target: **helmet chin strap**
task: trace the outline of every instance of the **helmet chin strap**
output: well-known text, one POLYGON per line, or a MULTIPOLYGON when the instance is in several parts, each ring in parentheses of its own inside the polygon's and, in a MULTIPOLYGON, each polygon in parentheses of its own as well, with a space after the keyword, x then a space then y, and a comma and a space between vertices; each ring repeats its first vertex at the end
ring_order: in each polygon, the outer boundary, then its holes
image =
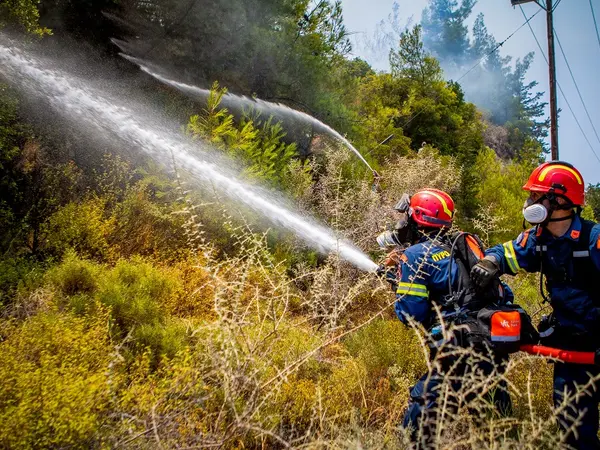
POLYGON ((544 226, 552 222, 559 222, 573 219, 576 215, 573 210, 574 206, 568 198, 559 194, 554 194, 545 196, 550 202, 550 206, 548 219, 543 223, 544 226), (571 214, 567 216, 559 218, 551 218, 552 214, 556 211, 561 211, 564 210, 571 210, 571 214), (568 202, 564 204, 558 203, 557 198, 559 197, 564 199, 568 202))
POLYGON ((550 218, 545 221, 544 224, 552 222, 559 222, 573 219, 575 216, 575 212, 573 212, 573 213, 568 216, 567 216, 560 218, 550 218))

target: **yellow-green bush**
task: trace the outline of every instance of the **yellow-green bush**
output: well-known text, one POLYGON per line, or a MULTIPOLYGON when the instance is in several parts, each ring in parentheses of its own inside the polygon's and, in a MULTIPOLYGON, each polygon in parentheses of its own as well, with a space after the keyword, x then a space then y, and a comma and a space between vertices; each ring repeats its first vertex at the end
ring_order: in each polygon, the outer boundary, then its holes
POLYGON ((42 249, 52 255, 63 256, 70 248, 84 257, 102 259, 108 256, 109 247, 108 238, 115 225, 115 221, 107 216, 104 199, 99 198, 93 198, 80 202, 72 202, 59 209, 51 215, 43 227, 43 236, 42 249))
POLYGON ((121 257, 128 258, 136 255, 166 259, 173 259, 183 253, 186 247, 186 240, 182 217, 174 214, 177 209, 176 205, 151 198, 150 188, 141 183, 127 194, 124 200, 115 207, 114 214, 115 223, 109 238, 110 243, 113 247, 113 260, 121 257))
POLYGON ((184 288, 178 269, 159 268, 138 258, 130 261, 121 260, 112 268, 79 258, 71 251, 61 263, 48 271, 46 278, 60 295, 61 305, 66 305, 73 311, 79 314, 95 314, 98 305, 108 308, 110 321, 117 336, 124 338, 130 331, 134 347, 138 348, 151 347, 157 357, 161 355, 173 356, 187 343, 188 325, 174 318, 171 319, 168 313, 170 308, 176 308, 177 301, 184 296, 184 288))
POLYGON ((172 358, 188 344, 188 337, 190 336, 189 325, 179 320, 173 319, 168 319, 158 323, 152 323, 142 324, 137 327, 133 335, 136 347, 149 348, 155 356, 155 361, 159 361, 163 357, 172 358))
POLYGON ((46 278, 51 284, 57 288, 60 293, 66 296, 72 296, 78 294, 91 294, 95 292, 97 288, 99 279, 102 273, 103 267, 91 261, 79 258, 73 251, 68 251, 60 264, 50 269, 46 274, 46 278))
POLYGON ((23 322, 2 322, 1 329, 3 338, 0 342, 0 378, 0 448, 87 448, 97 445, 101 439, 100 428, 106 420, 105 414, 111 405, 111 386, 118 386, 119 374, 110 368, 113 361, 113 349, 108 337, 105 313, 100 312, 94 317, 89 319, 56 313, 41 313, 23 322))
POLYGON ((477 219, 476 231, 491 245, 515 239, 522 230, 523 217, 521 211, 526 194, 522 189, 533 167, 529 164, 513 162, 505 163, 498 158, 493 150, 488 149, 478 154, 474 170, 477 177, 477 184, 478 188, 477 199, 480 205, 480 215, 477 219))
POLYGON ((415 332, 397 320, 377 320, 345 339, 344 344, 352 356, 362 360, 370 376, 375 377, 384 376, 390 367, 395 366, 401 367, 406 377, 414 379, 426 370, 425 358, 415 332))
POLYGON ((100 279, 97 294, 97 299, 111 309, 111 316, 119 328, 126 333, 132 327, 144 324, 155 324, 160 323, 163 316, 165 303, 171 301, 172 297, 179 294, 182 288, 180 280, 140 259, 135 259, 131 261, 120 260, 114 268, 107 273, 100 279))

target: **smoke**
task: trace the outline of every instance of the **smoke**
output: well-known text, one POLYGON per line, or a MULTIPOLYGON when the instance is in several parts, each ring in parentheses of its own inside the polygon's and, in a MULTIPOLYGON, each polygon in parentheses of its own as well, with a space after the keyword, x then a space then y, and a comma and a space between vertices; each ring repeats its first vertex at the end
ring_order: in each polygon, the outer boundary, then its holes
POLYGON ((365 60, 374 68, 378 70, 389 71, 389 56, 392 49, 397 47, 401 34, 412 26, 414 22, 414 16, 409 16, 403 23, 401 15, 401 9, 398 2, 393 2, 392 11, 386 18, 381 20, 376 24, 375 29, 372 33, 363 32, 354 34, 352 40, 353 53, 365 60))
MULTIPOLYGON (((423 28, 423 41, 426 50, 438 59, 446 80, 459 80, 467 101, 474 103, 484 114, 488 122, 497 125, 504 125, 508 122, 518 121, 523 116, 522 105, 524 91, 531 98, 537 95, 531 91, 535 86, 524 86, 524 78, 532 60, 531 54, 520 60, 513 61, 510 56, 501 56, 497 39, 488 32, 482 13, 471 22, 471 15, 474 3, 470 0, 463 0, 458 7, 444 1, 429 0, 428 5, 421 13, 420 22, 423 28)), ((395 1, 392 10, 387 19, 380 22, 377 28, 371 35, 354 37, 354 43, 357 54, 379 69, 389 70, 389 52, 398 46, 401 34, 412 27, 412 15, 403 26, 401 14, 407 14, 407 7, 401 8, 395 1)), ((536 111, 524 120, 534 121, 543 115, 537 105, 530 112, 536 111)))

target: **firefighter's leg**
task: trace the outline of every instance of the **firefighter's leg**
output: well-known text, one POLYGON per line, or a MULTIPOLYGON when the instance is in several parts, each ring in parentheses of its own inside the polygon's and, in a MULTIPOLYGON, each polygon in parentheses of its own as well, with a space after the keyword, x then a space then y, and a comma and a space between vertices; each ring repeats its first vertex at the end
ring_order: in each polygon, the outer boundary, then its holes
MULTIPOLYGON (((491 402, 492 402, 496 413, 501 417, 506 417, 511 415, 513 411, 511 398, 506 380, 501 380, 498 385, 491 393, 491 402)), ((508 354, 496 354, 494 357, 494 365, 490 364, 487 368, 489 374, 495 372, 499 375, 504 374, 509 358, 508 354)))
MULTIPOLYGON (((600 386, 589 387, 585 394, 574 400, 559 418, 559 426, 567 435, 567 444, 573 448, 580 450, 600 449, 600 442, 597 435, 599 426, 599 397, 598 390, 600 386), (575 426, 575 421, 580 421, 580 426, 575 426)), ((554 401, 555 407, 559 407, 563 402, 565 392, 569 398, 576 392, 576 386, 583 386, 590 381, 590 376, 597 376, 600 370, 596 366, 556 363, 554 369, 554 401)))
POLYGON ((409 403, 402 422, 402 427, 410 432, 411 440, 421 448, 428 447, 429 441, 434 432, 435 426, 435 416, 437 412, 437 406, 438 390, 441 380, 438 374, 431 374, 427 373, 420 378, 410 391, 409 403))
MULTIPOLYGON (((467 403, 484 398, 488 406, 483 411, 479 405, 477 409, 468 408, 476 421, 490 416, 501 417, 505 417, 512 414, 512 404, 506 381, 504 380, 498 382, 497 386, 489 391, 482 397, 480 392, 474 392, 466 398, 467 403)), ((488 361, 481 361, 477 363, 475 367, 466 366, 464 376, 468 378, 469 372, 474 370, 482 376, 490 378, 490 382, 496 382, 498 377, 505 371, 506 363, 508 359, 508 355, 504 356, 496 356, 494 362, 488 361)), ((481 383, 485 385, 490 383, 481 383)))

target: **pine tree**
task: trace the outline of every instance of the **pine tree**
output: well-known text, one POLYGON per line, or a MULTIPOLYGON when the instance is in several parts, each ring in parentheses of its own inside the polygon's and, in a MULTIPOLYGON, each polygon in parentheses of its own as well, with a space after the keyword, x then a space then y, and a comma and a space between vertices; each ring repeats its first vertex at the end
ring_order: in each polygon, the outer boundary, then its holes
POLYGON ((422 21, 424 42, 426 47, 441 63, 443 67, 455 66, 459 68, 467 61, 470 45, 468 34, 468 28, 465 24, 466 19, 470 16, 476 0, 461 0, 460 7, 457 0, 430 0, 429 6, 424 10, 422 21))

